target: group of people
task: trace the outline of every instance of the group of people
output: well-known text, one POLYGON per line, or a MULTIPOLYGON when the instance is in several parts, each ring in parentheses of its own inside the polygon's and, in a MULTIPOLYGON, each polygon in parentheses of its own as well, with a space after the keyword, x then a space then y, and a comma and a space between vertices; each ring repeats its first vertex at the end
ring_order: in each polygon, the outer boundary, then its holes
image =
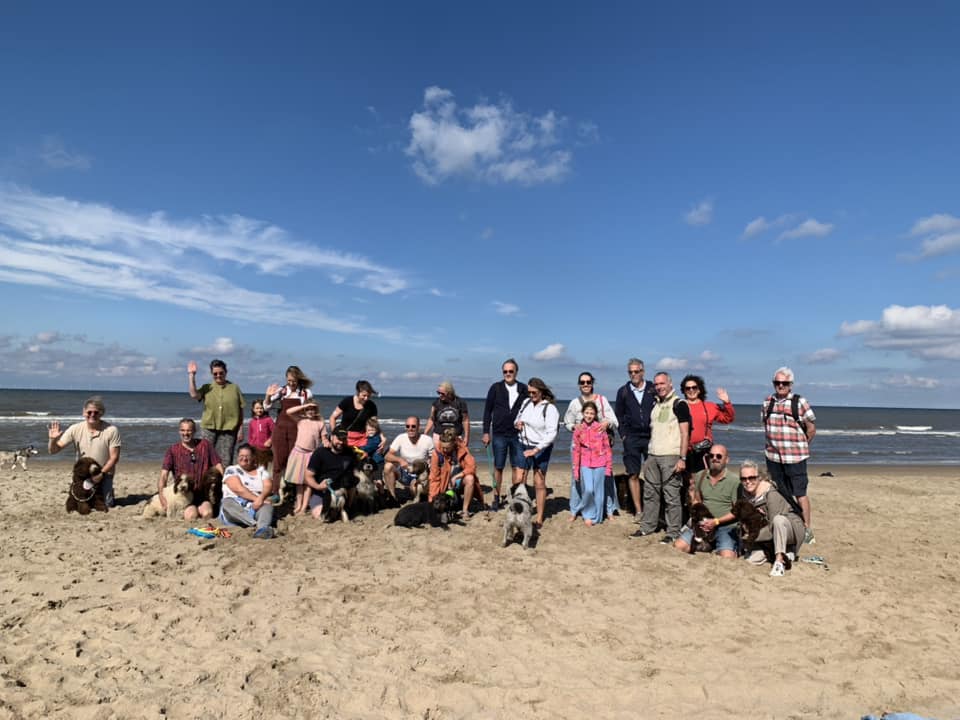
MULTIPOLYGON (((647 382, 642 359, 632 358, 627 363, 628 381, 618 389, 613 403, 595 390, 593 374, 585 371, 578 376, 579 395, 569 402, 561 422, 572 434, 569 518, 593 526, 622 513, 612 471, 615 440, 619 435, 628 491, 638 529, 630 537, 643 537, 665 529, 662 541, 682 549, 689 547, 691 528, 682 526, 686 502, 704 502, 715 514, 707 525, 719 526, 717 552, 723 557, 735 556, 732 514, 720 507, 740 496, 753 498, 770 513, 775 559, 786 545, 814 541, 805 467, 817 420, 807 400, 793 392, 794 375, 784 366, 773 374, 773 391, 760 407, 766 440, 766 476, 752 462, 743 462, 740 479, 726 477, 727 449, 713 442, 713 424, 734 422, 737 413, 725 389, 717 388, 718 404, 708 400, 704 378, 691 374, 683 378, 678 397, 668 373, 659 372, 647 382), (788 518, 774 526, 773 517, 788 518)), ((185 473, 199 479, 210 467, 223 473, 223 496, 219 516, 222 521, 257 527, 256 537, 272 537, 272 512, 281 486, 295 488, 294 513, 322 517, 332 492, 354 493, 357 463, 367 458, 382 470, 381 491, 398 503, 398 486, 413 488, 427 474, 427 499, 452 490, 462 501, 462 516, 468 519, 474 502, 483 507, 484 495, 469 446, 470 428, 467 405, 448 380, 440 383, 422 433, 418 416, 407 417, 404 431, 390 443, 380 428, 374 388, 366 380, 357 381, 354 394, 341 400, 325 422, 313 397, 311 380, 296 366, 287 367, 284 385, 273 384, 254 403, 244 439, 244 398, 239 388, 227 379, 227 364, 218 358, 210 363, 211 382, 196 386, 197 363, 188 363, 188 394, 203 405, 198 439, 196 421, 185 417, 179 424, 180 441, 166 451, 158 484, 160 492, 172 476, 185 473), (272 452, 272 470, 258 465, 261 450, 272 452)), ((561 420, 554 393, 540 377, 519 382, 517 361, 511 358, 502 363, 502 380, 491 384, 484 403, 481 442, 492 462, 494 481, 489 509, 496 512, 506 501, 502 477, 509 459, 512 488, 532 478, 535 497, 535 525, 543 526, 547 495, 547 471, 561 420)), ((104 498, 113 505, 112 477, 121 452, 119 430, 103 419, 103 402, 94 396, 84 404, 84 420, 61 432, 58 421, 50 424, 48 449, 52 454, 71 444, 100 463, 104 498)), ((185 519, 211 518, 217 509, 206 502, 186 508, 185 519)))

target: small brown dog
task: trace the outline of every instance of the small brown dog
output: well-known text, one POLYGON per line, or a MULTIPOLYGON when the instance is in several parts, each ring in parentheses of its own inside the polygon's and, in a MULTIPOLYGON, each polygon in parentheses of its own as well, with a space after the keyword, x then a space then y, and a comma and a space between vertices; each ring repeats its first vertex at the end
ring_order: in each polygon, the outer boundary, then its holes
POLYGON ((735 502, 731 509, 731 511, 739 523, 739 528, 741 543, 745 545, 755 543, 760 532, 767 524, 767 517, 761 512, 749 501, 744 499, 740 499, 735 502))
POLYGON ((104 512, 108 511, 104 498, 101 484, 92 482, 92 478, 101 473, 101 466, 97 461, 89 457, 81 457, 74 466, 68 497, 66 501, 66 509, 67 513, 75 511, 82 515, 88 514, 93 510, 104 512))
POLYGON ((220 504, 222 500, 222 486, 223 474, 216 468, 209 468, 201 477, 194 490, 194 500, 197 507, 204 502, 209 502, 212 508, 213 516, 216 517, 219 512, 220 504))

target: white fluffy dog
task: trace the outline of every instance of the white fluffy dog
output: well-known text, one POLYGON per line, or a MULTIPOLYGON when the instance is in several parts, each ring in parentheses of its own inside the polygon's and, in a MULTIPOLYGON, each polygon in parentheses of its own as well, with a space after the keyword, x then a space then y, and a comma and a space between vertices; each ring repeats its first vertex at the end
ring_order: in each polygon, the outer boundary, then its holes
POLYGON ((143 511, 143 517, 148 518, 165 515, 168 519, 172 518, 177 519, 181 518, 185 509, 193 503, 193 494, 190 488, 193 483, 192 477, 184 474, 175 478, 172 484, 167 484, 163 490, 163 495, 167 505, 166 511, 164 511, 158 494, 153 495, 143 511))
POLYGON ((532 514, 532 503, 525 484, 519 484, 514 488, 513 493, 507 505, 507 510, 504 524, 503 547, 508 546, 511 541, 515 540, 518 534, 522 534, 522 547, 526 550, 533 535, 532 514))

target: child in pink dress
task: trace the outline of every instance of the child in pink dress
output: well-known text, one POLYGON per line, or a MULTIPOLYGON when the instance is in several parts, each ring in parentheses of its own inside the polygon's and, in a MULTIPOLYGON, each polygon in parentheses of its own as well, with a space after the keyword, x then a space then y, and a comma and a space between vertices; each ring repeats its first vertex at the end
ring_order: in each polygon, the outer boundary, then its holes
POLYGON ((252 416, 248 428, 247 440, 250 445, 257 449, 261 450, 270 448, 272 444, 272 437, 275 426, 273 419, 266 413, 264 405, 260 399, 253 403, 252 410, 252 416))
POLYGON ((590 526, 602 522, 605 508, 604 477, 612 473, 612 454, 607 433, 597 420, 598 410, 594 401, 587 401, 582 406, 583 422, 574 429, 572 448, 573 454, 572 461, 574 474, 580 478, 582 488, 579 507, 570 506, 571 521, 576 519, 578 512, 583 516, 585 525, 590 526))
POLYGON ((297 421, 297 434, 295 444, 289 456, 283 481, 296 487, 296 499, 294 507, 294 515, 299 515, 306 512, 312 492, 310 487, 305 484, 305 472, 311 456, 321 443, 327 445, 327 436, 325 424, 320 415, 318 406, 314 401, 290 407, 285 412, 297 421))

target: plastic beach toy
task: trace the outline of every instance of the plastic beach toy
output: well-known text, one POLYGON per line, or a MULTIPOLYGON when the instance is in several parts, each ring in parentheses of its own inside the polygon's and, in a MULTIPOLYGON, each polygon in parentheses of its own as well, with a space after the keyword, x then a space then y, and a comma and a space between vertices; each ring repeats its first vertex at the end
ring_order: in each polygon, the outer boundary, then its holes
POLYGON ((206 539, 211 539, 219 537, 227 538, 231 538, 231 532, 225 528, 221 528, 207 525, 209 526, 194 528, 190 528, 186 531, 190 534, 206 539))

